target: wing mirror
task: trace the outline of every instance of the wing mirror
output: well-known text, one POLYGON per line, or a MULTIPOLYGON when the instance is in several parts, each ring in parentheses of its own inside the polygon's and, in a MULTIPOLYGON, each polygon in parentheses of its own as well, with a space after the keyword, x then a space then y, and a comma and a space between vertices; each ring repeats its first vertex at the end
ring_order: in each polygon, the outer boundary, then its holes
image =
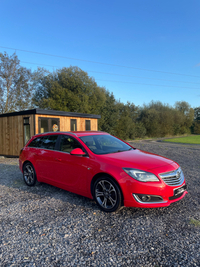
POLYGON ((86 155, 86 154, 83 150, 79 148, 77 148, 73 149, 70 153, 71 155, 82 156, 86 155))

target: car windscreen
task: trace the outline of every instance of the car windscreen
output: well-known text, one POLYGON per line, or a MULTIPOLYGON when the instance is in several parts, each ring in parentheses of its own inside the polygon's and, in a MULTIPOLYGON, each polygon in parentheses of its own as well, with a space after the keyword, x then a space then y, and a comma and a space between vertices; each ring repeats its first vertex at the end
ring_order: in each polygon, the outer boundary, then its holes
POLYGON ((96 154, 105 154, 114 153, 131 150, 132 148, 132 147, 118 139, 110 135, 89 135, 91 136, 86 136, 80 137, 80 138, 91 151, 96 154))

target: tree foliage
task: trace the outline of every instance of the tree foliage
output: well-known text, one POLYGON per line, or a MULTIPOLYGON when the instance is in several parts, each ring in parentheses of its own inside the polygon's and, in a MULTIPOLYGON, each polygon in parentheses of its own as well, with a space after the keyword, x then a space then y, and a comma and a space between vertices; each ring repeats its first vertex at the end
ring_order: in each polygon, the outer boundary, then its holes
POLYGON ((36 91, 34 98, 34 103, 42 108, 84 113, 91 113, 95 111, 99 111, 102 104, 105 100, 105 89, 98 86, 94 80, 94 79, 89 77, 88 74, 77 67, 71 67, 67 68, 63 68, 53 73, 46 75, 41 76, 41 72, 39 72, 38 79, 38 83, 36 91))
POLYGON ((77 67, 70 67, 68 68, 63 68, 53 73, 48 73, 46 76, 41 68, 36 74, 35 72, 35 80, 38 81, 34 100, 35 105, 42 108, 84 113, 100 114, 101 118, 99 121, 99 129, 120 137, 125 139, 134 137, 134 124, 136 108, 134 104, 128 103, 126 105, 116 100, 113 94, 108 91, 103 87, 99 87, 93 78, 89 77, 87 73, 77 67))
POLYGON ((137 107, 132 103, 127 102, 126 104, 120 102, 115 99, 114 95, 102 87, 99 87, 93 78, 89 77, 87 73, 77 67, 71 67, 67 68, 63 68, 53 73, 49 73, 46 75, 40 71, 38 77, 38 83, 34 99, 34 103, 41 108, 77 112, 100 114, 101 118, 99 121, 99 129, 110 133, 124 139, 132 139, 136 137, 143 137, 146 135, 150 137, 159 137, 169 135, 173 135, 189 133, 193 122, 194 111, 187 102, 182 101, 176 102, 174 107, 153 101, 142 107, 137 107))
POLYGON ((137 137, 141 138, 145 136, 152 137, 162 137, 162 136, 183 134, 192 132, 200 135, 200 107, 193 109, 186 101, 180 101, 176 102, 174 107, 162 103, 153 101, 148 104, 138 107, 129 102, 125 104, 117 100, 114 95, 103 87, 98 86, 94 79, 86 72, 77 67, 69 67, 50 72, 42 68, 38 68, 35 72, 31 73, 31 71, 21 66, 18 58, 16 54, 10 56, 5 52, 4 54, 0 53, 0 113, 23 110, 33 107, 39 107, 45 109, 49 109, 83 113, 100 114, 101 118, 98 123, 100 130, 105 131, 124 139, 133 139, 137 137))
POLYGON ((33 87, 31 81, 32 74, 30 70, 24 67, 20 66, 20 62, 16 54, 10 56, 5 52, 4 54, 0 53, 0 113, 4 113, 26 109, 31 107, 32 91, 33 87))
POLYGON ((190 129, 192 125, 194 116, 194 111, 187 102, 178 102, 175 104, 175 108, 168 106, 170 105, 165 105, 160 102, 153 102, 153 100, 150 104, 144 105, 140 112, 139 121, 142 123, 146 130, 146 135, 150 137, 156 137, 160 136, 160 137, 168 135, 175 135, 179 134, 190 133, 190 129))
POLYGON ((194 121, 192 127, 192 132, 195 134, 200 134, 200 107, 198 107, 194 109, 194 121))
POLYGON ((194 120, 198 122, 200 122, 200 107, 198 107, 194 109, 194 120))

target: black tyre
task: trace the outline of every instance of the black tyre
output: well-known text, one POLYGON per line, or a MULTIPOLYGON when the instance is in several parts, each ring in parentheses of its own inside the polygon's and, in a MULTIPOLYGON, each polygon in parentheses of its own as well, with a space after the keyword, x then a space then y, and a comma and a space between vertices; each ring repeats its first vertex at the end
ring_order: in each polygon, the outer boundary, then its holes
POLYGON ((37 180, 37 179, 34 167, 33 166, 30 162, 29 162, 25 163, 25 164, 23 168, 23 174, 24 182, 29 186, 34 186, 36 184, 37 180))
POLYGON ((122 195, 119 187, 115 181, 109 177, 105 176, 101 176, 103 177, 99 177, 94 184, 93 191, 93 195, 95 200, 101 209, 106 212, 112 212, 116 211, 120 209, 122 204, 122 195))

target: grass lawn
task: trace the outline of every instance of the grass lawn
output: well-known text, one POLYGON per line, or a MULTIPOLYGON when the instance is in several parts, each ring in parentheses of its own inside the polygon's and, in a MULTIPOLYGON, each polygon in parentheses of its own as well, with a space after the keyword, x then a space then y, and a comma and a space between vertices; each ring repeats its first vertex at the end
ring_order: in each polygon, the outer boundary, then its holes
POLYGON ((194 135, 193 136, 179 137, 170 139, 166 139, 162 141, 170 142, 179 143, 194 144, 200 144, 200 135, 194 135))

